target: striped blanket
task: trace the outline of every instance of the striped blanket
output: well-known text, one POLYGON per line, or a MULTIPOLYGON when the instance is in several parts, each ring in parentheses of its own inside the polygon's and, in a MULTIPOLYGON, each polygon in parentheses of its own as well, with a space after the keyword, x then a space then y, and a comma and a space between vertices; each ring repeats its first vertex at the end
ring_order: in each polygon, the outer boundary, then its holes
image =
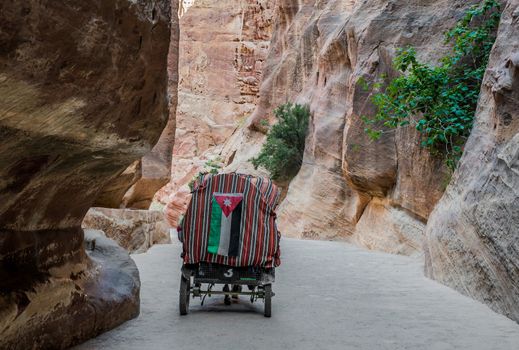
POLYGON ((269 268, 280 264, 279 235, 275 221, 276 216, 275 211, 279 197, 279 191, 271 180, 235 173, 214 175, 208 174, 202 176, 195 182, 191 200, 181 225, 184 256, 184 263, 189 264, 201 262, 209 262, 223 264, 231 266, 261 266, 269 268))

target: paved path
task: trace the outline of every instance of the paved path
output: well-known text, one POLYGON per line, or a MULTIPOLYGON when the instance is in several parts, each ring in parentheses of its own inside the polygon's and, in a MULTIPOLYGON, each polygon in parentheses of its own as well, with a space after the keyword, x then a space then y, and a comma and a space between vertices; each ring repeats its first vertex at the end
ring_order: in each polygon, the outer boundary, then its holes
POLYGON ((271 319, 262 317, 263 302, 251 304, 244 297, 239 303, 228 307, 223 304, 223 297, 212 297, 202 308, 199 302, 192 301, 190 314, 182 318, 178 313, 178 293, 180 273, 179 244, 155 246, 148 253, 133 256, 141 272, 141 316, 78 347, 77 350, 103 349, 161 349, 234 350, 307 349, 426 350, 466 349, 471 350, 519 350, 519 324, 493 312, 484 305, 463 296, 450 289, 423 277, 421 261, 404 257, 364 251, 343 243, 292 240, 286 239, 282 242, 283 265, 276 271, 277 280, 273 288, 277 295, 273 298, 273 315, 271 319))

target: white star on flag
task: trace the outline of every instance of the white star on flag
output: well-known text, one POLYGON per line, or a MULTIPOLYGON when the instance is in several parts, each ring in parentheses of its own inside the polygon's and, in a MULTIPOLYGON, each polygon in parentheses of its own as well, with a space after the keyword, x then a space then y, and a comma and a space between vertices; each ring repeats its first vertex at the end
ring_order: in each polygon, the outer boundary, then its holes
POLYGON ((225 206, 230 207, 232 204, 231 200, 228 198, 226 198, 223 203, 225 206))

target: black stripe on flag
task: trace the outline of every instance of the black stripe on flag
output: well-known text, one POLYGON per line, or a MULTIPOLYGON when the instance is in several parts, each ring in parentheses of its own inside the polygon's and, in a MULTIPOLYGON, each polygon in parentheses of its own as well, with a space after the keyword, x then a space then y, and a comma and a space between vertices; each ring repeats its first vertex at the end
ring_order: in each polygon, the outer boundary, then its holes
POLYGON ((228 255, 235 257, 239 255, 240 232, 241 220, 242 205, 243 201, 241 201, 232 212, 231 225, 231 229, 229 247, 228 255))

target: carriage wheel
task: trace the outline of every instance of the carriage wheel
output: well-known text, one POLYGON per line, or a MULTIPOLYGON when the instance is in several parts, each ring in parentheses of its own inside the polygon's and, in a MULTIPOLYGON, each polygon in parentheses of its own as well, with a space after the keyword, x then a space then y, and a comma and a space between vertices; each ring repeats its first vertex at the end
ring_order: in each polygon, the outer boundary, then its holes
POLYGON ((181 276, 179 303, 180 315, 187 315, 189 310, 190 292, 190 280, 185 278, 183 274, 181 276))
MULTIPOLYGON (((231 298, 229 294, 225 294, 224 297, 224 304, 227 305, 231 305, 231 298)), ((228 284, 225 284, 223 288, 223 292, 229 292, 230 290, 228 284)))
POLYGON ((270 284, 268 284, 264 286, 264 294, 265 292, 264 299, 264 304, 265 302, 264 309, 264 316, 267 317, 271 317, 271 311, 272 303, 271 305, 272 293, 272 285, 270 284))

